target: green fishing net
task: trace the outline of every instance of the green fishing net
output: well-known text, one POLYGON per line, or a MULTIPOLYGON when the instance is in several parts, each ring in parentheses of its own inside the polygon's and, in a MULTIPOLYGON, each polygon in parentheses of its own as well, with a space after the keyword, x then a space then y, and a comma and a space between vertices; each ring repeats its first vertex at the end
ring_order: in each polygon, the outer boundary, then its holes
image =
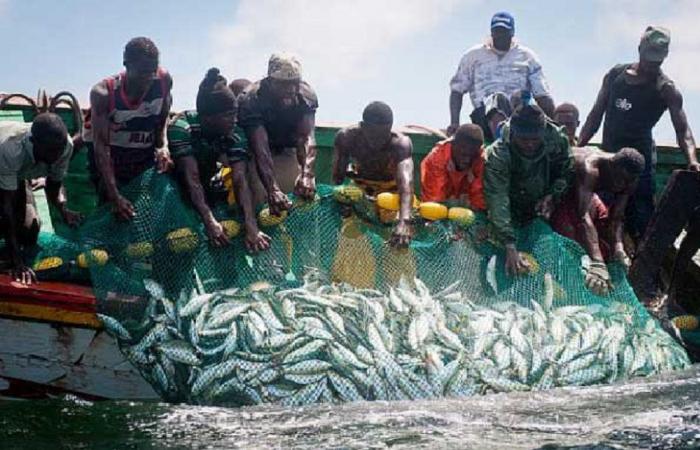
MULTIPOLYGON (((138 215, 130 222, 118 222, 106 207, 94 213, 80 231, 80 249, 87 257, 101 319, 126 356, 165 399, 203 404, 237 405, 271 403, 291 405, 362 400, 403 400, 601 383, 686 367, 689 363, 684 350, 653 321, 636 299, 620 266, 610 267, 614 289, 603 298, 585 289, 581 268, 582 248, 554 232, 539 220, 518 231, 518 249, 531 255, 533 269, 530 274, 511 278, 504 274, 504 250, 491 240, 488 224, 482 215, 467 227, 448 220, 431 221, 415 218, 415 237, 409 249, 397 250, 387 244, 392 225, 377 222, 373 204, 364 198, 351 205, 338 203, 332 187, 320 185, 316 201, 293 200, 294 205, 284 221, 261 228, 272 237, 272 248, 253 256, 244 249, 242 228, 229 247, 213 248, 208 242, 199 219, 170 176, 147 173, 122 191, 134 204, 138 215)), ((225 205, 215 211, 218 220, 243 222, 225 205)))

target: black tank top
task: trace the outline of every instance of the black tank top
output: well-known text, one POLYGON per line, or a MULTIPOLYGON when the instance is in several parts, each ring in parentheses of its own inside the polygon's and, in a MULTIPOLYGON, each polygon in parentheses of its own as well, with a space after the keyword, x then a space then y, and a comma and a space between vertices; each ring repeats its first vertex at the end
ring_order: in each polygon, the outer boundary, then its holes
POLYGON ((631 64, 622 64, 614 67, 609 73, 609 94, 605 117, 603 133, 603 147, 606 151, 614 152, 624 147, 632 147, 640 151, 647 161, 647 171, 654 165, 653 156, 654 143, 651 131, 668 107, 662 96, 661 91, 665 85, 672 83, 662 72, 656 80, 640 84, 631 84, 626 81, 625 72, 631 64))

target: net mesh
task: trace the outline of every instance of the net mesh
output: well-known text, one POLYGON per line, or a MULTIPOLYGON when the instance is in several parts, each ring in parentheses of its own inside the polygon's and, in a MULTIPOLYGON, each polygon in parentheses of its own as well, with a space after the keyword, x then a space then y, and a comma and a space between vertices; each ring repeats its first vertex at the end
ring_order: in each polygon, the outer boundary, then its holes
MULTIPOLYGON (((486 218, 479 216, 468 228, 446 220, 431 222, 416 219, 416 235, 409 249, 395 250, 386 243, 392 226, 375 220, 374 206, 363 199, 350 207, 335 200, 333 188, 320 185, 315 202, 295 201, 286 220, 261 228, 273 238, 270 250, 253 256, 246 252, 241 235, 225 248, 210 247, 197 216, 169 177, 148 172, 122 191, 134 204, 138 215, 130 223, 116 221, 107 209, 98 210, 81 229, 80 248, 87 258, 103 324, 117 339, 123 352, 166 400, 233 405, 268 403, 292 405, 359 400, 425 398, 599 383, 685 367, 689 363, 684 351, 655 323, 637 301, 620 266, 610 269, 614 290, 602 298, 585 289, 581 272, 582 248, 557 234, 539 220, 518 231, 518 248, 531 255, 534 268, 527 276, 509 277, 504 274, 504 250, 491 240, 486 218)), ((224 206, 215 213, 219 220, 242 221, 224 206)))

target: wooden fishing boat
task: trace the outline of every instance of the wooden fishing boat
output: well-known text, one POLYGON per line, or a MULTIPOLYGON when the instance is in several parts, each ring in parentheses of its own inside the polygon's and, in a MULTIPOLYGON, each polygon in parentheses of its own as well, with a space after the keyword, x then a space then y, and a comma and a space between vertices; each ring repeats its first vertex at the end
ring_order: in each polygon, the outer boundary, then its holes
MULTIPOLYGON (((34 398, 69 393, 92 399, 158 399, 157 395, 139 373, 121 354, 115 341, 104 332, 95 314, 96 300, 90 287, 67 282, 42 282, 28 288, 13 282, 8 275, 0 275, 0 397, 17 397, 34 398)), ((29 122, 38 111, 51 110, 61 115, 73 135, 81 128, 82 115, 75 99, 66 94, 52 98, 41 92, 37 101, 25 96, 3 97, 0 93, 0 121, 7 120, 29 122)), ((87 180, 86 152, 78 152, 72 162, 65 182, 72 208, 88 212, 94 208, 95 200, 92 188, 87 180)), ((316 139, 318 147, 317 178, 320 183, 330 183, 333 141, 340 124, 322 124, 316 128, 316 139)), ((438 132, 418 125, 401 129, 413 140, 416 172, 415 180, 419 180, 419 162, 442 137, 438 132)), ((676 147, 660 146, 658 162, 658 182, 662 188, 671 170, 683 167, 684 157, 676 147)), ((51 213, 40 191, 36 195, 44 231, 51 230, 51 213)), ((700 286, 700 271, 698 266, 692 269, 700 286)))

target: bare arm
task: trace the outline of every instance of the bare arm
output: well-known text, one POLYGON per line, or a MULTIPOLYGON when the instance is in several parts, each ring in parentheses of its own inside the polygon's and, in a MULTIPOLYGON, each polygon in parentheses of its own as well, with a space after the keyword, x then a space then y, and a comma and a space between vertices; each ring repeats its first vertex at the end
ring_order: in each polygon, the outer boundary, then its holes
POLYGON ((579 186, 577 196, 577 212, 582 222, 585 240, 584 244, 587 252, 592 260, 602 262, 603 258, 599 243, 599 236, 591 215, 591 207, 593 195, 593 186, 589 179, 585 181, 579 186))
POLYGON ((393 232, 392 240, 392 244, 396 246, 407 246, 412 238, 412 230, 410 224, 411 212, 414 192, 413 187, 413 175, 414 169, 412 157, 412 143, 408 137, 403 136, 398 143, 398 160, 396 177, 400 203, 398 222, 393 232))
POLYGON ((314 134, 315 124, 315 116, 313 113, 305 115, 299 128, 300 140, 297 146, 297 158, 300 168, 300 174, 295 186, 295 194, 307 199, 312 199, 315 194, 315 177, 314 168, 317 151, 314 134))
POLYGON ((19 194, 17 190, 10 191, 8 190, 0 190, 0 196, 2 204, 2 214, 5 219, 7 228, 6 237, 6 242, 11 263, 16 267, 19 264, 24 264, 20 255, 17 237, 17 230, 14 207, 15 201, 15 196, 19 194))
POLYGON ((346 143, 346 130, 340 130, 337 134, 334 141, 334 156, 332 174, 334 184, 342 184, 345 179, 348 166, 350 162, 350 153, 346 143))
POLYGON ((194 207, 197 211, 202 219, 205 225, 209 226, 211 223, 216 221, 213 214, 206 201, 204 190, 201 184, 198 165, 196 159, 191 156, 184 156, 177 159, 177 171, 185 185, 191 201, 194 207))
POLYGON ((696 155, 696 147, 693 135, 687 119, 686 114, 683 108, 683 99, 681 93, 672 85, 667 85, 663 90, 662 94, 667 103, 671 119, 676 133, 676 137, 679 148, 683 150, 687 156, 689 169, 697 171, 700 170, 696 155))
POLYGON ((610 214, 610 228, 613 239, 613 246, 614 250, 624 250, 624 246, 623 242, 624 238, 624 229, 625 211, 630 197, 636 189, 636 182, 632 187, 619 196, 615 202, 611 207, 610 214))
POLYGON ((460 123, 460 116, 463 103, 463 94, 455 91, 451 91, 449 100, 450 116, 450 124, 448 128, 448 135, 453 135, 460 123))
POLYGON ((54 206, 62 212, 65 208, 66 202, 67 202, 64 188, 61 182, 53 181, 47 178, 45 188, 46 195, 48 202, 54 206))
POLYGON ((169 73, 166 73, 165 77, 165 81, 168 88, 168 95, 164 97, 161 113, 155 136, 155 140, 156 148, 161 148, 166 146, 166 128, 172 103, 172 99, 171 90, 173 85, 173 81, 169 73))
POLYGON ((253 151, 259 177, 267 193, 270 210, 273 214, 280 214, 281 212, 290 208, 291 204, 285 194, 281 192, 274 175, 274 169, 267 132, 261 124, 248 131, 248 138, 253 151))
POLYGON ((91 119, 92 123, 94 147, 94 152, 97 168, 103 183, 105 187, 108 200, 114 201, 119 195, 114 174, 111 156, 110 142, 109 111, 109 96, 106 84, 102 82, 94 86, 90 94, 91 107, 92 115, 91 119))
POLYGON ((602 85, 595 102, 594 105, 589 113, 581 131, 578 144, 580 148, 587 145, 592 137, 596 134, 601 124, 607 105, 609 94, 609 75, 605 75, 602 85))
POLYGON ((243 217, 246 234, 245 242, 246 246, 250 251, 256 252, 269 248, 270 242, 270 238, 259 230, 257 223, 250 189, 246 172, 247 168, 246 161, 235 161, 231 166, 233 177, 233 185, 236 201, 239 207, 243 217))
POLYGON ((191 156, 183 156, 177 159, 177 172, 181 180, 184 184, 194 207, 201 217, 205 227, 206 232, 211 244, 217 247, 227 245, 229 242, 228 236, 222 226, 215 218, 208 204, 207 204, 204 190, 201 184, 198 165, 196 159, 191 156))

